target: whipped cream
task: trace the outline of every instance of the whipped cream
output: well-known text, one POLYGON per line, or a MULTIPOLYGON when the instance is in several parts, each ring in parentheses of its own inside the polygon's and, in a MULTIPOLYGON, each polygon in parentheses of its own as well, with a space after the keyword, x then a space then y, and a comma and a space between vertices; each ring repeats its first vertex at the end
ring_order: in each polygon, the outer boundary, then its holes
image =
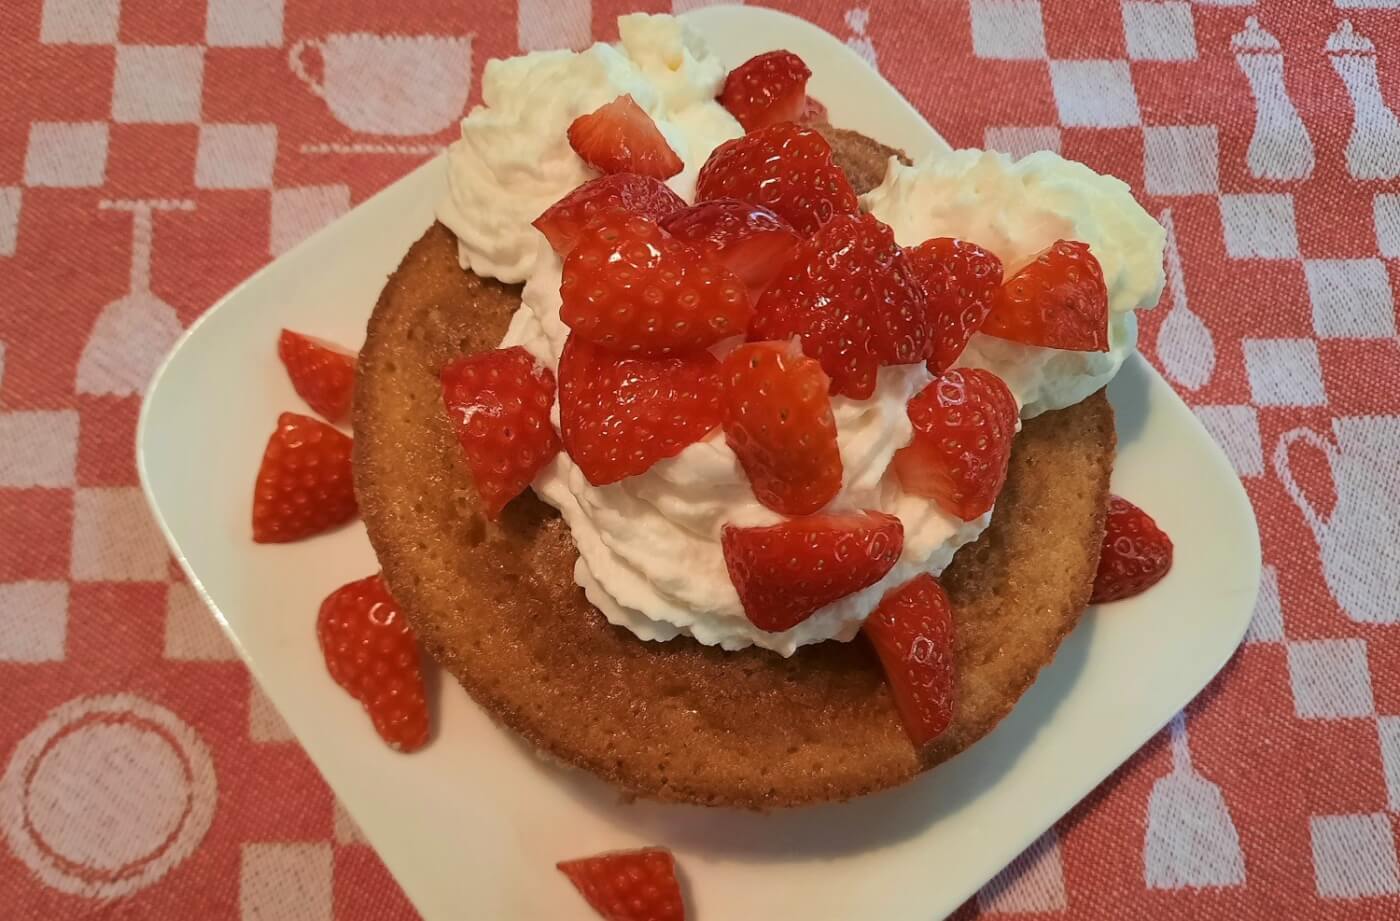
POLYGON ((1079 352, 1030 346, 981 334, 974 335, 957 365, 989 369, 1004 379, 1022 407, 1023 419, 1073 405, 1107 384, 1137 345, 1136 309, 1155 306, 1165 283, 1162 255, 1166 232, 1136 201, 1126 183, 1044 150, 1015 161, 1003 153, 973 150, 936 152, 910 167, 891 157, 884 182, 861 198, 863 207, 892 228, 898 244, 913 246, 933 237, 952 236, 974 241, 1001 258, 1007 278, 1060 238, 1086 243, 1101 266, 1109 296, 1109 351, 1079 352))
MULTIPOLYGON (((912 438, 906 403, 932 379, 922 364, 881 368, 872 399, 832 399, 845 477, 830 511, 875 509, 899 516, 906 533, 899 563, 880 582, 821 609, 791 630, 769 634, 748 622, 724 563, 719 534, 725 525, 767 526, 784 519, 757 502, 742 468, 719 430, 638 476, 595 488, 563 451, 541 471, 533 486, 539 495, 562 512, 579 550, 575 579, 608 620, 649 641, 686 636, 731 650, 756 644, 787 656, 808 643, 852 639, 887 590, 922 572, 940 573, 958 549, 981 534, 991 515, 963 523, 924 498, 904 494, 890 466, 892 456, 912 438)), ((462 138, 449 149, 449 195, 439 206, 438 217, 458 235, 462 266, 505 282, 525 281, 521 303, 501 346, 521 345, 556 372, 568 330, 559 316, 562 261, 529 222, 594 173, 569 149, 566 134, 570 121, 627 92, 649 112, 686 166, 668 185, 692 201, 696 172, 715 147, 743 131, 714 99, 726 71, 673 17, 636 15, 619 19, 620 45, 596 45, 582 52, 547 52, 487 64, 482 100, 462 123, 462 138)), ((1162 233, 1118 182, 1067 162, 1011 161, 971 152, 943 154, 909 169, 893 161, 885 183, 866 197, 866 207, 894 227, 898 241, 909 245, 935 235, 958 235, 981 242, 1001 256, 1009 272, 1061 236, 1088 242, 1104 266, 1115 317, 1109 356, 1031 348, 984 337, 964 360, 990 367, 1007 379, 1028 414, 1079 400, 1114 372, 1136 337, 1131 309, 1154 301, 1161 284, 1162 233), (1156 255, 1155 281, 1145 266, 1156 255)))

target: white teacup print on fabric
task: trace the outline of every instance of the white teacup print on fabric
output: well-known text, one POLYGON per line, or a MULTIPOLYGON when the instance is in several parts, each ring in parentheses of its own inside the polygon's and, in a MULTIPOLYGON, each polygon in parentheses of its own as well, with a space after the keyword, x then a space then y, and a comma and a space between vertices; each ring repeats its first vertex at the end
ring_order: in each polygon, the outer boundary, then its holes
POLYGON ((398 136, 431 135, 452 127, 463 114, 471 88, 472 37, 387 35, 367 33, 338 33, 319 38, 301 39, 290 48, 288 59, 290 69, 312 92, 324 99, 332 115, 349 129, 364 133, 398 136), (315 77, 314 57, 320 57, 320 78, 315 77))
POLYGON ((1400 417, 1340 417, 1333 421, 1336 446, 1309 428, 1294 429, 1281 436, 1274 453, 1274 467, 1284 487, 1305 518, 1319 546, 1325 579, 1338 604, 1352 621, 1367 623, 1400 623, 1400 417), (1324 517, 1295 480, 1290 464, 1289 446, 1301 441, 1318 449, 1327 457, 1337 500, 1331 513, 1324 517))

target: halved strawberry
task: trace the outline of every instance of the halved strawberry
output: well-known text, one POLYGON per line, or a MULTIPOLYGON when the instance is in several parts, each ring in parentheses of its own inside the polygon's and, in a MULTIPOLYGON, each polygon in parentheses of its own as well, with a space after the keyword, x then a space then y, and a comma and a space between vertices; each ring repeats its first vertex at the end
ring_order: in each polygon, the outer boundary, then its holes
POLYGON ((630 851, 621 851, 556 863, 557 868, 566 875, 592 908, 606 921, 685 921, 685 909, 673 855, 666 849, 653 847, 630 851))
POLYGON ((756 297, 773 278, 801 239, 795 230, 783 219, 768 209, 734 199, 717 199, 699 203, 671 214, 660 222, 662 228, 676 238, 694 245, 738 276, 756 297))
POLYGON ((441 377, 445 409, 470 467, 486 515, 496 520, 507 503, 528 488, 541 468, 556 456, 561 444, 550 418, 555 392, 555 376, 520 345, 457 358, 444 367, 441 377))
POLYGON ((766 507, 790 516, 812 514, 826 505, 841 488, 843 467, 838 447, 836 426, 828 393, 829 380, 817 361, 804 357, 796 341, 745 344, 729 354, 721 365, 724 384, 724 428, 727 441, 745 470, 756 498, 766 507))
POLYGON ((786 220, 802 234, 809 235, 836 215, 857 213, 858 199, 845 175, 834 163, 830 146, 817 131, 788 122, 782 122, 724 143, 713 152, 698 174, 696 200, 704 201, 722 198, 734 198, 768 208, 786 220))
POLYGON ((749 340, 785 340, 795 335, 801 336, 805 353, 817 359, 831 379, 831 392, 862 399, 873 395, 880 365, 913 363, 926 359, 931 330, 923 290, 910 271, 889 227, 869 215, 842 215, 831 219, 797 249, 759 299, 749 329, 749 340))
POLYGON ((752 310, 746 286, 731 272, 690 244, 672 238, 647 217, 613 210, 595 219, 564 261, 560 293, 562 301, 560 317, 577 335, 612 350, 634 356, 657 357, 700 350, 715 342, 744 332, 752 310))
POLYGON ((745 528, 727 525, 722 529, 721 545, 728 572, 750 622, 764 631, 779 632, 793 628, 822 607, 879 581, 896 563, 903 548, 903 526, 898 518, 874 510, 855 513, 801 517, 769 527, 745 528))
POLYGON ((1001 379, 987 370, 954 368, 945 372, 911 400, 907 409, 914 431, 913 441, 894 455, 893 463, 902 488, 908 493, 934 499, 944 511, 969 522, 991 509, 1005 481, 1019 411, 1013 395, 1001 379))
POLYGON ((747 133, 779 122, 796 121, 804 114, 806 102, 805 86, 812 73, 799 56, 787 50, 775 50, 752 57, 729 73, 718 100, 740 123, 747 133))
POLYGON ((1059 240, 1004 283, 995 296, 993 306, 980 331, 986 334, 1035 346, 1084 351, 1108 351, 1108 295, 1101 268, 1086 243, 1059 240))
POLYGON ((685 201, 657 178, 632 173, 616 173, 595 178, 579 186, 540 215, 532 224, 547 237, 554 251, 562 256, 571 250, 581 235, 586 224, 606 211, 622 210, 658 221, 670 214, 686 207, 685 201))
POLYGON ((307 402, 311 409, 332 423, 343 422, 349 417, 354 386, 355 354, 325 341, 283 328, 278 341, 278 354, 286 369, 296 392, 307 402))
POLYGON ((683 162, 672 149, 650 116, 640 108, 632 97, 624 94, 591 113, 576 118, 567 130, 570 147, 589 165, 605 173, 633 173, 665 180, 683 170, 683 162))
POLYGON ((316 626, 317 637, 328 669, 333 679, 364 705, 378 734, 394 749, 407 753, 422 747, 429 735, 429 716, 417 642, 380 575, 376 575, 341 586, 321 603, 316 626))
POLYGON ((261 543, 294 541, 326 531, 353 518, 357 512, 351 469, 352 439, 324 422, 301 414, 286 412, 279 416, 276 429, 268 440, 256 479, 252 517, 253 540, 261 543))
POLYGON ((915 748, 921 750, 948 728, 953 716, 956 685, 954 633, 951 604, 941 585, 932 575, 922 574, 888 593, 862 627, 880 659, 903 726, 915 748))
POLYGON ((718 361, 707 350, 678 357, 652 359, 623 357, 571 333, 566 342, 559 364, 562 437, 566 450, 591 484, 601 486, 644 472, 657 462, 675 455, 713 430, 721 421, 721 382, 718 361))
POLYGON ((977 245, 963 240, 943 237, 931 239, 905 251, 911 269, 924 288, 930 318, 933 325, 930 356, 927 363, 929 370, 937 374, 951 367, 986 319, 1002 281, 1002 264, 996 256, 977 245))
POLYGON ((1173 543, 1146 512, 1127 500, 1111 495, 1108 506, 1103 544, 1090 600, 1095 604, 1119 600, 1141 593, 1161 580, 1171 568, 1174 551, 1173 543))

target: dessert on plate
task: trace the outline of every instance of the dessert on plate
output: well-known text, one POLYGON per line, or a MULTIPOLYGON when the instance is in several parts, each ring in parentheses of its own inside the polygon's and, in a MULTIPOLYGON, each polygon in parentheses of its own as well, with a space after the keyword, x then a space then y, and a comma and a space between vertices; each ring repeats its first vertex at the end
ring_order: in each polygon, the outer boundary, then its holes
MULTIPOLYGON (((361 513, 383 572, 328 597, 317 629, 334 677, 367 705, 382 736, 410 751, 429 734, 412 636, 491 714, 549 758, 594 772, 634 796, 761 809, 847 799, 907 781, 979 740, 1008 713, 1092 601, 1128 596, 1162 577, 1171 545, 1142 512, 1109 493, 1116 430, 1104 388, 1136 345, 1136 310, 1154 306, 1162 286, 1163 232, 1121 182, 1045 151, 1017 160, 995 152, 942 150, 920 161, 832 123, 805 91, 810 63, 779 49, 728 70, 671 16, 621 17, 619 42, 488 63, 481 98, 446 157, 450 191, 379 297, 353 377, 353 471, 335 429, 294 413, 283 416, 258 480, 258 540, 293 540, 361 513)), ((283 356, 303 396, 343 413, 345 356, 319 342, 283 339, 283 356)))

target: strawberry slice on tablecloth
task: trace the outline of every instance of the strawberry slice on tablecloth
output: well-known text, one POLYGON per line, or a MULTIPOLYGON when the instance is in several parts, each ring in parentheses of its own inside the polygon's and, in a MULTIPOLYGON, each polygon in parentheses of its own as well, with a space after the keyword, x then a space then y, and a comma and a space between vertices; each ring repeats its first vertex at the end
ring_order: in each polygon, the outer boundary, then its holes
POLYGON ((986 334, 1035 346, 1082 351, 1105 351, 1109 350, 1108 329, 1108 294, 1101 267, 1085 243, 1060 240, 1044 251, 1004 283, 995 296, 992 308, 980 330, 986 334))
POLYGON ((880 581, 897 562, 903 547, 903 526, 898 518, 875 510, 856 513, 806 516, 771 526, 746 528, 727 525, 722 529, 721 546, 728 571, 748 619, 763 631, 780 632, 796 626, 824 606, 880 581))
POLYGON ((575 335, 622 354, 640 357, 658 357, 700 350, 720 340, 744 334, 752 310, 747 288, 734 274, 700 250, 669 235, 645 216, 612 210, 591 222, 563 262, 560 317, 575 335))
POLYGON ((595 178, 579 186, 540 215, 532 224, 547 238, 555 252, 563 257, 575 246, 587 224, 607 211, 620 210, 641 215, 657 221, 686 207, 686 202, 659 179, 632 173, 616 173, 595 178))
POLYGON ((574 119, 567 132, 570 146, 586 163, 604 173, 633 173, 665 180, 683 170, 683 161, 678 157, 652 119, 630 95, 624 94, 594 111, 574 119))
POLYGON ((559 377, 562 438, 567 453, 592 485, 603 486, 644 472, 661 460, 672 457, 711 432, 721 421, 721 380, 718 360, 708 351, 666 358, 627 358, 571 333, 560 358, 559 377))
POLYGON ((956 682, 954 632, 951 604, 939 582, 931 574, 922 574, 888 593, 863 625, 862 631, 872 644, 882 665, 903 726, 915 748, 921 750, 948 728, 954 712, 956 682))
POLYGON ((508 502, 526 489, 538 473, 558 452, 561 444, 550 418, 555 392, 555 376, 520 345, 456 358, 441 373, 444 406, 472 474, 487 517, 496 520, 508 502))

